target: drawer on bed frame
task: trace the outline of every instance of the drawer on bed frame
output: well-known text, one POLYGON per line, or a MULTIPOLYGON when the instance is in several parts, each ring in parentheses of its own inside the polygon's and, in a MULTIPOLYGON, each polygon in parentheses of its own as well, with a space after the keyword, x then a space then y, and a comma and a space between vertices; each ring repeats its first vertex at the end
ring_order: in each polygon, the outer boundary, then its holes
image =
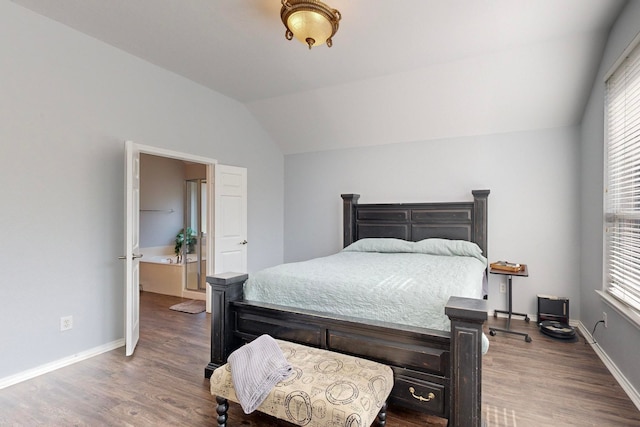
POLYGON ((412 342, 408 340, 392 339, 380 336, 374 337, 370 335, 359 333, 362 331, 347 331, 329 330, 327 340, 328 349, 344 353, 356 354, 359 356, 369 358, 391 366, 399 366, 409 369, 436 374, 436 376, 447 376, 449 372, 450 350, 434 347, 427 346, 422 342, 412 342))
POLYGON ((422 412, 426 412, 443 417, 447 417, 448 389, 447 381, 444 379, 430 378, 418 372, 396 367, 392 367, 394 374, 394 385, 389 400, 392 403, 422 412))
POLYGON ((236 335, 245 340, 251 340, 263 334, 268 334, 275 338, 279 339, 317 347, 323 347, 324 337, 324 329, 313 325, 307 325, 293 322, 285 316, 282 318, 267 318, 249 313, 236 313, 235 330, 236 335))

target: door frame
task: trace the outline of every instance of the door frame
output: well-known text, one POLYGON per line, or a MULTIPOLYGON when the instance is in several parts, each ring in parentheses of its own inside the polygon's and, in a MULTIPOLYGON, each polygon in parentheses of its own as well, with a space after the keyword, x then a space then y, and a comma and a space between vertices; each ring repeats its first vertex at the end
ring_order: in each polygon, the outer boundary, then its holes
MULTIPOLYGON (((206 189, 208 201, 207 218, 206 217, 208 231, 205 239, 207 248, 212 255, 207 257, 206 262, 206 275, 213 274, 214 268, 214 259, 213 252, 215 248, 214 235, 211 231, 214 230, 214 213, 213 204, 214 202, 215 166, 219 162, 214 159, 182 152, 140 144, 128 140, 125 144, 132 144, 135 151, 141 154, 145 154, 202 164, 206 165, 206 189)), ((125 343, 128 337, 127 335, 130 329, 127 324, 129 313, 130 295, 125 291, 125 343)), ((209 290, 207 286, 207 311, 210 312, 209 301, 209 290)), ((125 228, 128 230, 129 215, 125 215, 125 228)), ((139 299, 138 306, 131 308, 139 313, 139 299)), ((128 245, 128 239, 125 238, 125 245, 128 245)), ((125 277, 125 280, 130 281, 131 277, 125 277)), ((127 252, 128 247, 125 247, 125 255, 127 252)), ((129 155, 125 149, 125 156, 129 155)), ((126 192, 132 189, 126 188, 126 192)), ((139 234, 139 222, 137 226, 139 234)))

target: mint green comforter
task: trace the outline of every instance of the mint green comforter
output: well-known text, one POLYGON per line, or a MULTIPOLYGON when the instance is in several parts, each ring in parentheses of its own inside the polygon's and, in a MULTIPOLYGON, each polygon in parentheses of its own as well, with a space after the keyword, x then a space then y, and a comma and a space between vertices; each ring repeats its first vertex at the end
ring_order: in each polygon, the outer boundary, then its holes
MULTIPOLYGON (((245 300, 269 303, 324 312, 446 331, 450 330, 450 322, 444 311, 444 307, 450 296, 483 298, 483 277, 487 263, 480 250, 474 243, 433 239, 414 243, 395 239, 363 239, 336 254, 307 261, 285 264, 263 270, 251 275, 244 285, 245 300)), ((485 348, 489 344, 485 337, 485 348)))

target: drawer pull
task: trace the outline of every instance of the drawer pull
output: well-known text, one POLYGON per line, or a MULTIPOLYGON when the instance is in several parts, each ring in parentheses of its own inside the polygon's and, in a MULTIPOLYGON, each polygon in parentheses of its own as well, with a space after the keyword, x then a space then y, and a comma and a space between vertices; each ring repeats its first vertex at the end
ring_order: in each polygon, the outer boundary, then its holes
POLYGON ((425 399, 425 397, 416 395, 414 387, 409 387, 409 392, 411 393, 412 397, 420 401, 424 402, 428 402, 433 399, 435 398, 435 394, 432 392, 429 393, 425 399))

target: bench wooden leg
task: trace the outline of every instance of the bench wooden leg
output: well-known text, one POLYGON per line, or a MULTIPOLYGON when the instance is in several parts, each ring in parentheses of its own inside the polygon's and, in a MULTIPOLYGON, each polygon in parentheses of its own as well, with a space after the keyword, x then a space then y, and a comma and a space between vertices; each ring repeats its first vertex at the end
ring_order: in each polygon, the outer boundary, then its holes
POLYGON ((385 402, 382 406, 377 416, 378 426, 380 427, 384 427, 386 424, 386 417, 387 403, 385 402))
POLYGON ((216 396, 216 401, 218 405, 217 406, 216 411, 218 415, 217 419, 218 423, 218 427, 225 427, 227 426, 226 422, 228 417, 227 413, 229 406, 228 401, 225 397, 216 396))

